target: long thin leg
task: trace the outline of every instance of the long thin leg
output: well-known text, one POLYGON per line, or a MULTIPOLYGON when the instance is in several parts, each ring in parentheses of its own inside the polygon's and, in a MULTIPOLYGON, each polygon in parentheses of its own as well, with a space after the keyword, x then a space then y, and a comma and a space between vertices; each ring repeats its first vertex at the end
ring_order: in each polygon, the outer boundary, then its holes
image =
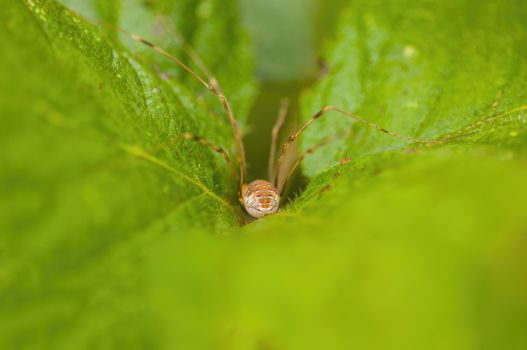
POLYGON ((240 168, 239 175, 240 188, 245 183, 246 173, 246 161, 242 135, 238 124, 235 118, 227 99, 219 89, 213 83, 208 83, 203 78, 184 63, 161 48, 141 37, 125 29, 102 22, 93 20, 93 21, 113 30, 118 31, 129 36, 130 38, 147 46, 159 53, 173 62, 186 71, 210 91, 217 96, 229 120, 232 129, 235 142, 237 160, 240 168))
POLYGON ((197 66, 207 78, 210 84, 216 88, 217 90, 221 91, 218 80, 214 76, 207 66, 204 61, 198 53, 190 46, 186 42, 182 35, 172 27, 170 27, 167 20, 165 16, 158 16, 159 20, 162 26, 165 33, 169 35, 169 36, 197 66))
POLYGON ((285 189, 288 182, 296 169, 306 157, 312 154, 324 146, 332 142, 343 138, 344 134, 338 134, 323 138, 320 142, 313 146, 309 148, 299 157, 297 159, 289 171, 284 181, 277 188, 281 195, 284 189, 285 189))
POLYGON ((433 144, 438 144, 449 140, 474 134, 478 132, 477 128, 465 134, 452 136, 453 135, 447 135, 442 138, 434 140, 423 140, 399 134, 388 130, 378 125, 357 116, 350 112, 341 109, 335 106, 329 105, 324 107, 307 121, 301 128, 291 135, 288 138, 284 143, 277 164, 275 172, 276 181, 278 184, 278 176, 283 159, 291 143, 297 139, 299 135, 318 119, 326 114, 330 111, 335 111, 351 118, 358 122, 396 138, 412 143, 433 144))
POLYGON ((288 98, 281 98, 278 116, 272 130, 272 136, 268 167, 268 179, 270 179, 271 183, 274 183, 274 167, 276 154, 276 150, 279 133, 289 109, 290 99, 288 98))
POLYGON ((230 167, 231 173, 235 182, 238 180, 237 177, 237 172, 230 158, 226 152, 220 147, 207 140, 195 135, 186 132, 181 135, 184 139, 194 141, 206 146, 218 153, 221 154, 230 167))

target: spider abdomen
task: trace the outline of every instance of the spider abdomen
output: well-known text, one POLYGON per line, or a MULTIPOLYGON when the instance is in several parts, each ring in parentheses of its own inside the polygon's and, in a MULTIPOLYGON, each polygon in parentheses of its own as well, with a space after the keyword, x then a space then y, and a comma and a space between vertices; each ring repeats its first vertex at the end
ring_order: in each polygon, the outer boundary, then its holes
POLYGON ((247 212, 252 216, 258 218, 271 214, 277 211, 280 203, 280 196, 278 190, 269 182, 265 180, 255 180, 244 187, 243 194, 244 206, 247 212))

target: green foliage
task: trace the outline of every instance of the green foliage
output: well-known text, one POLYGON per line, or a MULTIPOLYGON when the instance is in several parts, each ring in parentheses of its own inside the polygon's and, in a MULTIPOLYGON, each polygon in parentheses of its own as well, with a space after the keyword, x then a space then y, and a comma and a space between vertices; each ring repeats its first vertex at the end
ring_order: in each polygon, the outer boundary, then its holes
MULTIPOLYGON (((525 48, 526 26, 523 20, 527 14, 527 7, 520 1, 499 2, 495 1, 454 1, 441 4, 425 1, 356 1, 343 13, 335 42, 326 51, 331 71, 304 99, 304 111, 307 117, 315 113, 325 104, 333 104, 354 112, 389 129, 410 136, 427 139, 438 137, 490 116, 507 113, 507 122, 524 114, 527 97, 527 67, 525 63, 527 52, 525 48), (522 110, 509 114, 514 109, 522 106, 522 110)), ((312 176, 345 156, 356 157, 398 148, 395 141, 370 129, 357 128, 349 138, 333 148, 306 161, 306 171, 312 176)), ((340 116, 331 116, 317 122, 317 126, 309 131, 304 139, 305 148, 321 137, 349 127, 350 120, 340 116)), ((493 145, 507 143, 507 148, 512 147, 507 137, 486 135, 483 142, 481 135, 478 141, 493 145)), ((488 125, 490 130, 498 120, 488 125)), ((513 125, 509 131, 515 130, 513 125)))
MULTIPOLYGON (((408 145, 354 124, 352 137, 307 158, 304 170, 311 180, 306 190, 280 213, 240 228, 240 209, 236 201, 236 188, 222 159, 208 149, 177 137, 189 130, 232 151, 231 131, 213 96, 147 49, 94 25, 53 0, 7 1, 1 13, 0 97, 0 348, 5 349, 350 349, 523 349, 527 346, 526 215, 527 75, 525 38, 527 6, 519 1, 446 1, 436 4, 425 1, 354 1, 340 17, 337 33, 324 51, 330 71, 302 100, 305 118, 327 104, 335 104, 403 134, 429 139, 477 128, 477 135, 432 147, 408 145), (354 157, 348 164, 336 165, 345 155, 354 157), (174 77, 162 80, 155 67, 174 77)), ((155 28, 157 14, 167 15, 204 58, 230 98, 238 117, 243 121, 251 105, 254 88, 251 57, 233 2, 212 1, 79 1, 63 1, 95 19, 121 24, 179 55, 177 46, 155 28)), ((319 120, 302 139, 302 149, 354 123, 341 116, 330 115, 319 120)))

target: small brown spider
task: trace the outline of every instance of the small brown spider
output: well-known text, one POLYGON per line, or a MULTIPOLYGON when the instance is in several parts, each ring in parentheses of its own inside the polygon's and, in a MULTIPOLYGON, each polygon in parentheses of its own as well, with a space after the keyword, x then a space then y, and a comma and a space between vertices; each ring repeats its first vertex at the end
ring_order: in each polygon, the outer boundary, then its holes
POLYGON ((137 35, 124 29, 99 22, 106 27, 123 33, 154 50, 173 62, 188 73, 203 85, 218 98, 222 106, 231 126, 235 143, 235 151, 238 168, 237 170, 227 153, 220 147, 198 136, 188 133, 181 135, 186 139, 198 142, 221 154, 228 164, 235 180, 239 183, 239 201, 244 207, 248 214, 255 218, 259 218, 276 212, 280 206, 281 195, 289 179, 302 160, 322 146, 335 139, 334 137, 324 139, 318 144, 310 148, 301 155, 297 159, 285 177, 281 178, 283 162, 286 153, 292 142, 296 140, 307 128, 317 120, 331 111, 335 111, 341 115, 349 117, 355 121, 391 136, 411 143, 436 144, 451 139, 474 134, 477 130, 461 135, 447 135, 441 138, 433 140, 421 140, 398 134, 330 104, 322 108, 314 115, 300 128, 286 139, 275 163, 275 159, 278 134, 286 116, 289 102, 287 99, 282 100, 278 117, 272 131, 272 139, 268 170, 268 180, 257 179, 247 183, 247 167, 243 137, 230 105, 226 97, 222 92, 218 81, 210 72, 196 51, 186 44, 179 34, 175 36, 183 51, 200 69, 207 78, 204 78, 180 60, 159 47, 137 35))

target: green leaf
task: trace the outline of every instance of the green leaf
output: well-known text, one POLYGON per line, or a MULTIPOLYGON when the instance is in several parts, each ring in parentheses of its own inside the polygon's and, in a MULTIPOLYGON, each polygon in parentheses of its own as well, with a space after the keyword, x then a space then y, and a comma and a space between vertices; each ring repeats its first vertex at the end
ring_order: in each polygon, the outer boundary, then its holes
MULTIPOLYGON (((200 145, 177 138, 183 131, 200 135, 233 152, 231 130, 214 96, 153 52, 111 31, 101 29, 54 0, 8 1, 0 15, 0 100, 0 348, 5 349, 133 349, 138 348, 183 349, 523 349, 527 346, 526 217, 527 73, 525 44, 527 7, 521 1, 367 1, 350 3, 338 19, 337 33, 323 51, 330 72, 301 98, 305 120, 325 105, 334 104, 401 134, 423 138, 435 138, 477 129, 478 134, 429 147, 403 143, 335 114, 318 119, 300 140, 303 151, 324 137, 353 128, 351 136, 306 158, 303 169, 310 181, 304 192, 277 214, 239 228, 241 211, 236 199, 237 189, 221 156, 200 145), (350 156, 352 160, 339 166, 339 159, 350 156)), ((67 1, 63 2, 94 19, 122 25, 180 56, 181 52, 165 31, 158 31, 159 15, 166 16, 205 60, 219 80, 242 124, 251 106, 253 93, 252 60, 234 2, 208 1, 67 1)))
MULTIPOLYGON (((521 2, 500 3, 493 1, 486 1, 473 8, 471 1, 437 4, 419 2, 356 2, 347 8, 342 15, 335 40, 326 50, 330 72, 303 99, 304 121, 326 105, 335 105, 400 134, 426 140, 478 131, 475 136, 453 140, 439 146, 445 153, 476 152, 499 158, 524 158, 527 140, 527 71, 524 41, 527 30, 523 19, 527 9, 521 2)), ((348 117, 333 112, 320 119, 303 135, 301 148, 305 150, 324 138, 352 129, 348 137, 329 145, 322 151, 307 157, 303 164, 305 174, 312 177, 337 164, 342 159, 351 158, 355 160, 352 177, 356 177, 358 168, 370 175, 370 166, 363 167, 362 162, 372 165, 379 171, 391 151, 396 157, 402 150, 414 152, 417 158, 425 149, 408 148, 408 144, 361 125, 357 125, 348 117)), ((328 187, 328 173, 310 183, 319 190, 328 187)), ((309 202, 308 195, 295 204, 302 206, 309 202)))
MULTIPOLYGON (((137 275, 122 279, 117 275, 131 271, 141 247, 134 244, 144 239, 149 240, 168 231, 184 233, 193 228, 221 232, 238 225, 240 209, 235 201, 237 188, 224 161, 204 147, 181 139, 182 132, 190 132, 212 140, 229 151, 233 143, 227 120, 223 115, 215 115, 191 88, 176 79, 163 80, 155 72, 151 63, 132 53, 117 41, 113 33, 107 33, 55 1, 9 1, 1 15, 2 54, 0 68, 2 98, 1 141, 1 192, 0 247, 2 253, 0 294, 2 314, 1 329, 2 348, 24 347, 71 348, 76 341, 97 342, 97 326, 107 330, 100 343, 122 344, 124 332, 112 337, 113 329, 102 325, 118 324, 120 317, 142 323, 144 306, 126 308, 129 297, 120 298, 122 288, 139 288, 141 277, 137 275), (103 305, 116 299, 122 300, 123 314, 113 314, 103 305), (106 259, 121 250, 129 256, 116 267, 106 259), (90 310, 77 318, 74 314, 87 302, 90 310), (99 321, 91 330, 82 325, 93 317, 99 321), (87 277, 81 281, 74 282, 72 274, 87 277), (74 338, 59 336, 64 331, 74 338), (82 301, 82 294, 92 301, 82 301)), ((251 57, 233 52, 231 59, 241 67, 250 66, 251 57)), ((130 336, 131 343, 143 344, 146 330, 130 336)), ((247 85, 244 100, 250 105, 251 87, 247 85)), ((216 35, 229 35, 218 28, 216 35)), ((230 74, 227 68, 220 74, 230 74)))
MULTIPOLYGON (((91 185, 96 177, 110 177, 107 184, 84 189, 86 196, 74 196, 81 206, 82 200, 99 200, 106 204, 99 209, 104 212, 110 204, 103 198, 114 197, 107 190, 120 183, 125 194, 132 184, 123 184, 127 180, 113 172, 134 173, 145 166, 146 173, 136 179, 136 188, 156 203, 153 207, 145 203, 147 211, 133 220, 148 220, 148 210, 157 218, 161 207, 166 212, 176 205, 199 195, 198 201, 206 203, 207 211, 227 214, 228 221, 232 220, 233 205, 223 199, 224 195, 235 191, 228 169, 222 161, 202 147, 176 139, 183 132, 190 132, 208 138, 229 149, 232 141, 225 117, 212 115, 204 103, 200 102, 192 92, 176 80, 164 81, 154 74, 153 69, 117 44, 112 44, 99 29, 55 2, 39 2, 27 1, 29 11, 22 9, 23 4, 12 5, 5 49, 17 52, 4 66, 5 70, 16 68, 18 74, 4 74, 18 81, 6 82, 6 88, 14 86, 23 91, 19 94, 13 93, 8 105, 12 110, 7 123, 20 124, 5 140, 6 161, 18 162, 22 159, 39 161, 20 169, 24 176, 10 175, 24 180, 33 176, 37 186, 62 188, 65 182, 87 181, 91 185), (25 155, 18 142, 27 143, 28 139, 33 141, 25 155), (148 194, 149 180, 153 175, 151 186, 157 189, 148 194), (13 50, 20 42, 23 49, 13 50)), ((142 212, 133 202, 123 208, 116 197, 115 209, 120 212, 130 206, 142 212)), ((133 199, 134 193, 128 193, 123 199, 126 203, 133 199)), ((44 195, 40 202, 45 203, 46 191, 37 191, 44 195)), ((114 229, 112 221, 107 229, 114 229)))
MULTIPOLYGON (((332 104, 353 112, 390 130, 423 139, 431 139, 450 133, 491 116, 498 117, 482 126, 487 130, 480 135, 477 142, 495 145, 506 143, 510 149, 508 132, 496 137, 489 135, 488 129, 493 129, 497 123, 514 123, 507 131, 517 131, 513 137, 521 140, 527 99, 527 67, 524 62, 527 56, 524 44, 526 29, 524 21, 527 9, 520 1, 507 2, 485 1, 474 6, 475 2, 461 1, 436 4, 425 1, 355 1, 342 15, 335 42, 325 50, 331 72, 303 99, 306 119, 325 105, 332 104)), ((312 176, 346 156, 356 157, 400 148, 395 141, 370 129, 357 128, 348 139, 321 154, 308 158, 305 163, 305 171, 312 176)), ((338 115, 321 118, 305 135, 304 148, 315 143, 320 137, 345 130, 352 124, 351 119, 338 115)), ((518 149, 524 149, 525 142, 516 142, 518 149)), ((462 141, 472 147, 474 140, 462 141)))

